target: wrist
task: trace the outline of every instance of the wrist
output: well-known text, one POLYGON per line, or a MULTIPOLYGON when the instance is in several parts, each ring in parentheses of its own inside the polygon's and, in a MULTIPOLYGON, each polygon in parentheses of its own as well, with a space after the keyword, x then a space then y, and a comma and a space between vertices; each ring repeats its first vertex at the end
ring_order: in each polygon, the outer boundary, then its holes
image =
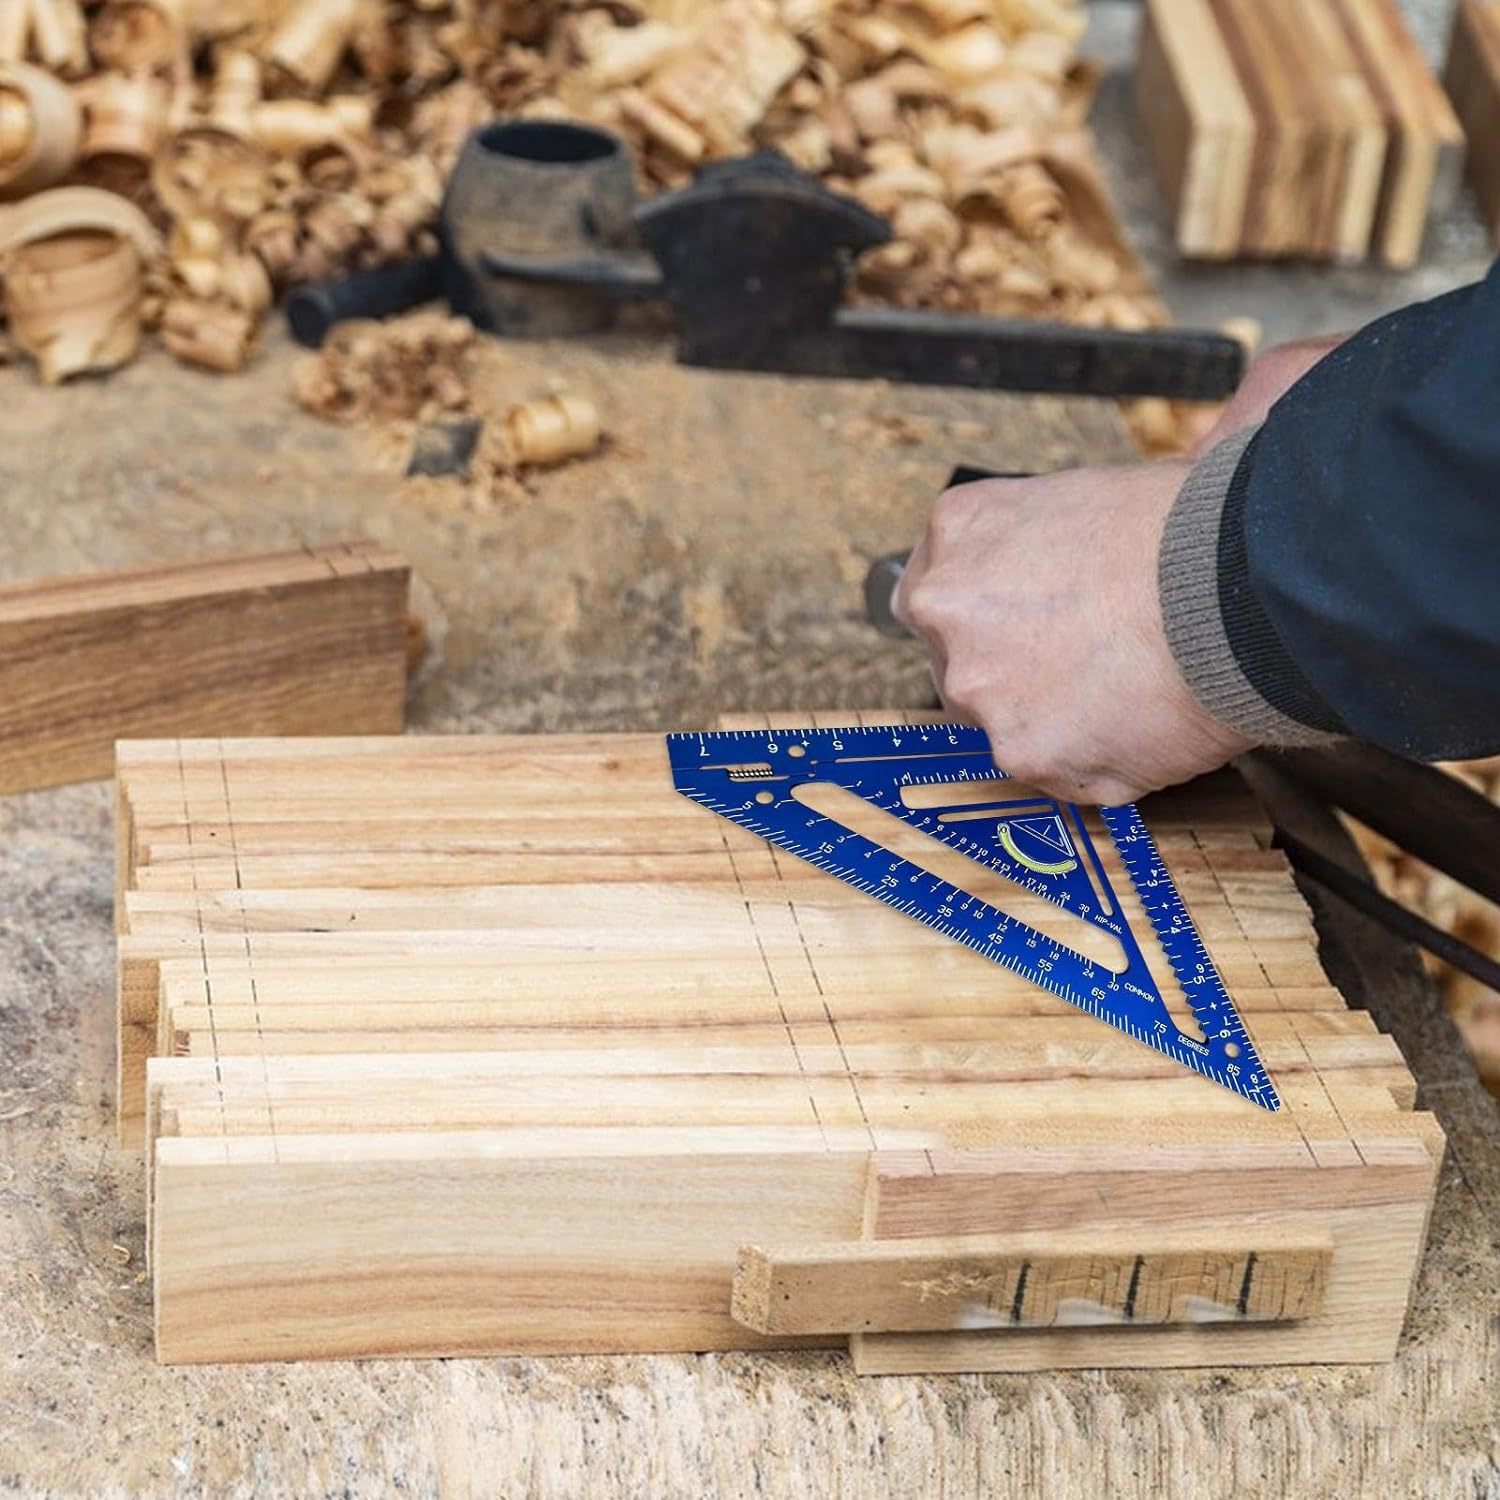
POLYGON ((1197 462, 1180 488, 1164 526, 1158 556, 1158 598, 1166 641, 1194 699, 1214 721, 1251 744, 1316 745, 1339 737, 1343 726, 1312 689, 1272 627, 1251 586, 1245 544, 1245 493, 1260 428, 1247 428, 1221 441, 1197 462))

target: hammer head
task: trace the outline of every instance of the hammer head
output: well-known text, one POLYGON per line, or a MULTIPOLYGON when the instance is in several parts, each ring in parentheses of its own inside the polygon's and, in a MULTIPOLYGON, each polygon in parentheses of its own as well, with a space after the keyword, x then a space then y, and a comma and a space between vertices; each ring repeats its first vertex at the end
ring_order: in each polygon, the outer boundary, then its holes
POLYGON ((891 238, 888 224, 854 200, 832 192, 777 153, 768 151, 710 165, 686 188, 648 203, 635 216, 640 235, 662 270, 666 293, 677 312, 682 360, 698 365, 742 364, 759 349, 773 349, 790 337, 830 323, 843 295, 855 257, 891 238))

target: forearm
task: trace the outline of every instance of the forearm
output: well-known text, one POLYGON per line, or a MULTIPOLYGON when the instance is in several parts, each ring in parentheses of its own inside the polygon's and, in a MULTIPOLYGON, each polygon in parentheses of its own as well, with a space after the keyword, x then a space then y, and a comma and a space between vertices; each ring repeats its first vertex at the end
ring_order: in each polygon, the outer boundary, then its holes
POLYGON ((1179 495, 1164 531, 1160 557, 1160 594, 1168 642, 1197 698, 1221 722, 1262 743, 1300 743, 1347 733, 1424 760, 1487 753, 1500 747, 1500 275, 1498 270, 1485 283, 1374 323, 1325 359, 1272 408, 1262 428, 1225 442, 1201 461, 1179 495))

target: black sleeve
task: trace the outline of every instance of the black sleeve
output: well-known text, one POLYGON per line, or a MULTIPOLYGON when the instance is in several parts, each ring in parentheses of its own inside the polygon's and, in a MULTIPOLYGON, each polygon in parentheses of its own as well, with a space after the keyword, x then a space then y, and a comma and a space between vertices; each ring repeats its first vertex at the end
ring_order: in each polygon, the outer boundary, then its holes
POLYGON ((1278 402, 1241 457, 1225 497, 1218 542, 1219 605, 1230 649, 1249 684, 1281 716, 1314 729, 1357 737, 1426 761, 1500 752, 1500 266, 1499 261, 1484 282, 1381 318, 1327 357, 1278 402))

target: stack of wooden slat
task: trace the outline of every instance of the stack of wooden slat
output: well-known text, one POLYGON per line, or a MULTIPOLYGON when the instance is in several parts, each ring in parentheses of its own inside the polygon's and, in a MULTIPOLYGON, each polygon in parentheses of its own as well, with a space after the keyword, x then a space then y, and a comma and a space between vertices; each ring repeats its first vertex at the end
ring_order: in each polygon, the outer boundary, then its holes
POLYGON ((1468 173, 1488 222, 1500 246, 1500 4, 1495 0, 1460 0, 1450 47, 1445 81, 1468 138, 1468 173))
POLYGON ((1148 0, 1137 72, 1138 105, 1175 220, 1178 249, 1186 256, 1208 258, 1305 256, 1351 262, 1373 257, 1392 267, 1408 267, 1418 260, 1430 211, 1454 184, 1464 136, 1452 109, 1406 27, 1396 0, 1148 0))
MULTIPOLYGON (((367 1355, 749 1348, 849 1341, 861 1370, 1379 1360, 1393 1354, 1421 1249, 1443 1140, 1392 1043, 1342 1001, 1319 967, 1310 918, 1246 791, 1227 774, 1151 802, 1146 816, 1286 1103, 1269 1114, 685 799, 673 790, 659 736, 133 742, 119 746, 120 1129, 145 1144, 158 1355, 168 1361, 367 1355)), ((1179 1026, 1196 1025, 1158 953, 1152 962, 1179 1026)), ((1016 892, 1006 908, 1043 927, 1059 913, 1016 892)), ((1116 862, 1105 859, 1125 914, 1144 927, 1116 862)))

